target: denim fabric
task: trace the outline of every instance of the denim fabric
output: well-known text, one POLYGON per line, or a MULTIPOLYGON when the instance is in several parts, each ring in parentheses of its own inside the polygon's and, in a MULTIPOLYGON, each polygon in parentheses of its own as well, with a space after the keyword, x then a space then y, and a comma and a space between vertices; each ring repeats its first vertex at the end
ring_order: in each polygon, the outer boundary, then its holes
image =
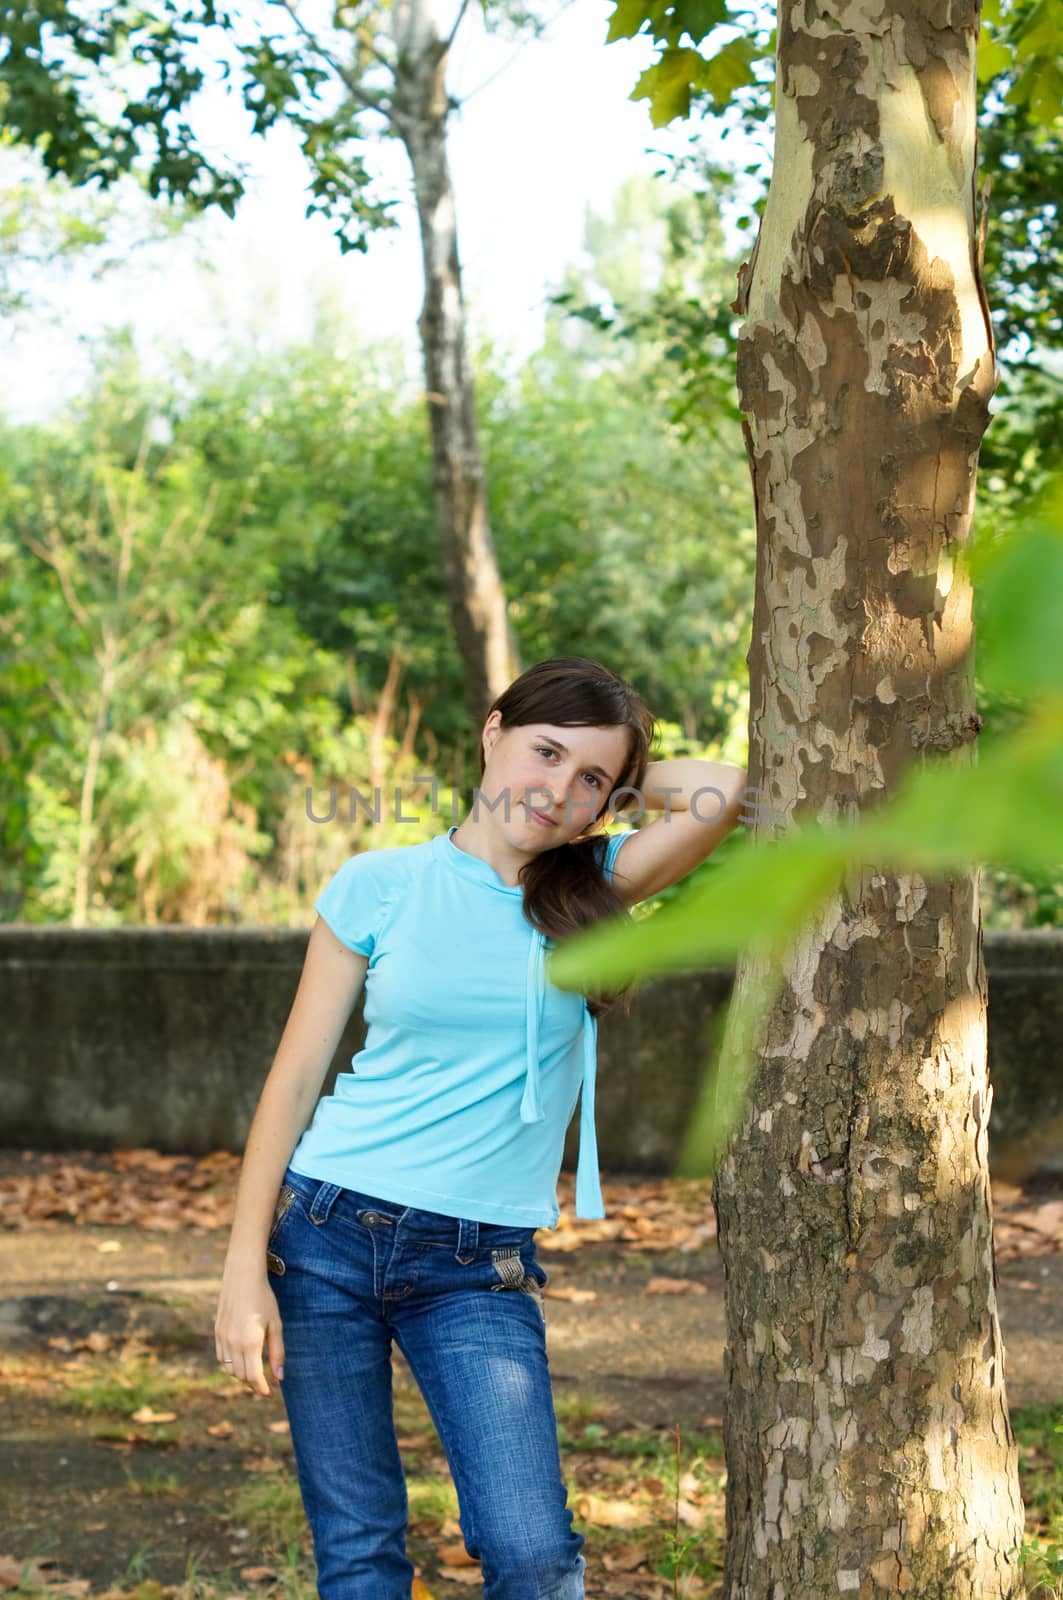
POLYGON ((573 1529, 562 1474, 547 1356, 542 1288, 549 1277, 536 1258, 534 1229, 451 1217, 390 1202, 300 1174, 289 1166, 284 1175, 268 1244, 267 1267, 282 1320, 285 1354, 281 1390, 290 1425, 298 1480, 312 1536, 320 1600, 409 1600, 414 1569, 405 1549, 409 1499, 393 1420, 391 1346, 393 1335, 415 1377, 446 1452, 458 1497, 460 1524, 467 1553, 480 1562, 485 1600, 584 1600, 584 1536, 573 1529))

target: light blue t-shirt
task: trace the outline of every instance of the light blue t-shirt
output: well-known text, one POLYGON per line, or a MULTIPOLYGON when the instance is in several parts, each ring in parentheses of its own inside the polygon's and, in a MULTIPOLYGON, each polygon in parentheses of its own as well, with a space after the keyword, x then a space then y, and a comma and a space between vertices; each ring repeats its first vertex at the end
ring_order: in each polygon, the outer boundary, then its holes
MULTIPOLYGON (((428 842, 361 853, 345 861, 313 904, 340 941, 369 958, 364 991, 365 1043, 318 1107, 290 1157, 294 1171, 399 1204, 490 1223, 553 1228, 561 1215, 556 1193, 566 1132, 583 1086, 575 1210, 578 1218, 604 1218, 594 1121, 597 1025, 582 994, 561 990, 545 978, 545 950, 553 947, 523 914, 523 888, 506 884, 491 865, 452 841, 457 824, 428 842)), ((629 830, 603 838, 599 846, 607 879, 629 830)))

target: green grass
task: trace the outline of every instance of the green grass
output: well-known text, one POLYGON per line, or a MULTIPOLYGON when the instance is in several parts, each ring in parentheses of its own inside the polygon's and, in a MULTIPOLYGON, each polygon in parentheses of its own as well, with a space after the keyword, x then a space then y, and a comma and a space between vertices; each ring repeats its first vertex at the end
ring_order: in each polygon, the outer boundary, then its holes
MULTIPOLYGON (((115 1415, 127 1417, 146 1404, 159 1411, 174 1409, 174 1404, 188 1388, 188 1383, 162 1369, 154 1357, 144 1353, 130 1354, 123 1353, 84 1364, 80 1376, 69 1378, 55 1397, 57 1403, 90 1415, 115 1415)), ((194 1383, 198 1387, 202 1380, 197 1378, 194 1383)))
POLYGON ((1026 1531, 1022 1552, 1023 1571, 1028 1590, 1028 1600, 1063 1600, 1063 1406, 1063 1402, 1054 1405, 1017 1408, 1010 1413, 1019 1453, 1022 1496, 1026 1512, 1026 1531))

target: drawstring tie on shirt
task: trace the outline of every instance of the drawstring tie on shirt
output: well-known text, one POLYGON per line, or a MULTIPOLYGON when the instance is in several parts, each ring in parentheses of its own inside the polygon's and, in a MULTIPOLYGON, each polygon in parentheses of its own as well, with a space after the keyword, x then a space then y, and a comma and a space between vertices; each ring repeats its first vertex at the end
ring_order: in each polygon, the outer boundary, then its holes
MULTIPOLYGON (((583 1023, 583 1067, 575 1206, 576 1216, 582 1219, 604 1218, 605 1214, 600 1184, 594 1108, 597 1052, 597 1020, 585 1001, 583 1023)), ((520 1108, 521 1121, 531 1123, 544 1120, 540 1088, 539 1035, 546 995, 545 970, 545 940, 540 930, 533 927, 529 950, 526 985, 526 1077, 520 1108)))

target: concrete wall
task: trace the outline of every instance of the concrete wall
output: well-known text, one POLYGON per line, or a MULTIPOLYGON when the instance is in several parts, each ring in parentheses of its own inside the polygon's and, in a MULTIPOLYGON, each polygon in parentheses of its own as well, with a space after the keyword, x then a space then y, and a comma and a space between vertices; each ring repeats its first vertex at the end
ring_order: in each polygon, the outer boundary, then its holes
MULTIPOLYGON (((220 1147, 239 1152, 296 991, 309 933, 289 930, 167 927, 90 930, 10 924, 0 927, 0 1143, 13 1147, 106 1149, 127 1144, 198 1155, 220 1147)), ((733 978, 729 969, 649 982, 635 994, 628 1018, 618 1004, 600 1024, 597 1120, 602 1168, 617 1174, 670 1173, 733 978)), ((1063 1082, 1059 1069, 1063 1016, 1063 935, 1049 930, 984 936, 989 988, 989 1063, 994 1092, 989 1145, 994 1175, 1013 1176, 1017 1167, 1063 1172, 1063 1082)), ((326 1094, 366 1035, 359 1001, 323 1087, 326 1094)), ((573 1171, 578 1150, 578 1113, 567 1132, 565 1166, 573 1171)))

